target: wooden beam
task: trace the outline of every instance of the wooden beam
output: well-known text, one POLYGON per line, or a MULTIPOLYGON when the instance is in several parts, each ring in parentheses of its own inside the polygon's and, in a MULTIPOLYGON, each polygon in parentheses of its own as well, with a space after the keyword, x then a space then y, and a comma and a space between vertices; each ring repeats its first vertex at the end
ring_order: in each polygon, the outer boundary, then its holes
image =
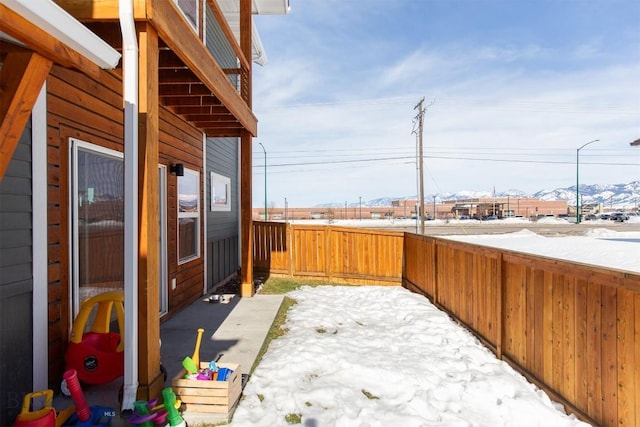
MULTIPOLYGON (((241 243, 242 250, 241 255, 241 297, 250 297, 254 295, 253 276, 253 234, 252 201, 252 135, 243 131, 241 139, 241 243)), ((240 45, 242 51, 247 58, 252 58, 252 31, 251 0, 240 0, 240 45)), ((246 71, 249 77, 247 85, 243 84, 243 95, 250 109, 252 105, 251 92, 251 61, 246 71)))
POLYGON ((221 115, 199 114, 190 114, 183 116, 187 121, 197 123, 209 123, 212 125, 218 123, 222 124, 226 123, 238 124, 237 120, 231 115, 221 115))
POLYGON ((219 138, 229 137, 240 138, 242 135, 242 130, 239 126, 235 129, 221 129, 217 128, 211 129, 204 128, 203 130, 208 137, 221 137, 219 138))
POLYGON ((96 78, 100 76, 101 71, 100 67, 73 49, 69 47, 21 16, 0 3, 0 32, 3 32, 20 42, 30 49, 38 52, 41 56, 65 67, 78 69, 84 73, 96 78))
POLYGON ((52 61, 41 56, 34 52, 8 52, 3 65, 0 69, 0 180, 2 179, 30 116, 33 107, 52 66, 52 61))
POLYGON ((138 399, 148 400, 159 396, 164 384, 160 369, 160 353, 159 286, 161 282, 159 275, 159 225, 158 221, 159 203, 158 173, 159 151, 159 120, 157 68, 158 64, 158 41, 157 34, 151 25, 143 25, 138 33, 139 45, 139 96, 138 111, 139 115, 138 144, 139 243, 138 270, 138 314, 139 378, 138 399))
MULTIPOLYGON (((245 57, 252 58, 252 7, 252 0, 240 0, 240 45, 245 57)), ((250 60, 247 68, 246 66, 247 74, 246 81, 243 81, 242 87, 242 97, 247 100, 248 107, 252 108, 252 65, 250 60)))
POLYGON ((248 131, 253 135, 257 135, 257 120, 250 107, 241 97, 203 44, 192 31, 186 31, 189 25, 182 16, 173 3, 163 0, 148 0, 151 5, 148 18, 157 30, 159 35, 165 42, 182 60, 193 72, 229 110, 248 131))
MULTIPOLYGON (((95 0, 91 1, 83 0, 55 0, 53 1, 77 19, 81 21, 119 20, 119 0, 95 0)), ((133 0, 133 14, 135 20, 144 20, 146 17, 146 7, 145 0, 133 0)))
POLYGON ((214 105, 222 105, 220 101, 216 97, 212 96, 184 96, 182 97, 169 97, 163 98, 163 104, 166 106, 191 106, 214 105))
POLYGON ((224 116, 235 120, 225 107, 217 106, 205 105, 203 106, 182 106, 173 107, 173 111, 177 114, 182 115, 198 114, 202 114, 210 116, 224 116))
POLYGON ((254 295, 253 276, 253 230, 252 207, 252 135, 245 131, 242 131, 241 138, 241 158, 240 187, 241 241, 241 297, 250 297, 254 295))
MULTIPOLYGON (((210 96, 214 98, 212 94, 210 89, 202 83, 198 82, 197 84, 178 84, 168 85, 160 84, 159 91, 159 95, 164 98, 164 97, 179 96, 198 96, 203 95, 210 96)), ((216 104, 222 105, 216 97, 216 104)))

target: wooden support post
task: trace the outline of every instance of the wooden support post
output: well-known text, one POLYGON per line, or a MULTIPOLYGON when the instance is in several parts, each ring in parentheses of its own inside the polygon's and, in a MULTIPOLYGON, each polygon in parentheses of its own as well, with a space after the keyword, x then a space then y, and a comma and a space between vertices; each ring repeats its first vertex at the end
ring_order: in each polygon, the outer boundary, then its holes
MULTIPOLYGON (((252 134, 248 131, 243 129, 241 139, 241 245, 242 249, 241 262, 241 297, 250 297, 254 295, 253 276, 253 231, 252 208, 252 134)), ((240 0, 240 48, 248 64, 247 93, 246 100, 248 107, 252 108, 251 95, 251 89, 252 27, 252 0, 240 0)))
POLYGON ((241 226, 241 297, 249 297, 253 296, 254 289, 253 282, 253 231, 252 208, 252 139, 251 134, 247 131, 243 131, 241 139, 241 226))
POLYGON ((158 157, 159 122, 158 117, 158 35, 150 24, 139 28, 138 34, 139 46, 139 110, 138 137, 139 211, 138 320, 139 383, 138 398, 146 400, 159 396, 164 386, 164 379, 160 371, 160 332, 159 309, 159 243, 158 239, 159 231, 158 216, 159 212, 158 157))

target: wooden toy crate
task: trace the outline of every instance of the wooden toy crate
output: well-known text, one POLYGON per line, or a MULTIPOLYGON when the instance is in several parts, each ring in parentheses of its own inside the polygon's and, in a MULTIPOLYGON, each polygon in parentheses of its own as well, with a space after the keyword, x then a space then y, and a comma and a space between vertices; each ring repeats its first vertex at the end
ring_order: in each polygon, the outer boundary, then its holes
MULTIPOLYGON (((224 414, 229 413, 237 401, 241 393, 241 378, 240 365, 231 363, 218 363, 217 367, 230 369, 234 372, 228 376, 226 381, 213 381, 189 379, 185 379, 186 370, 183 370, 172 379, 172 388, 174 392, 182 402, 186 412, 198 412, 217 413, 224 414)), ((203 369, 208 367, 208 362, 201 362, 199 366, 203 369)))

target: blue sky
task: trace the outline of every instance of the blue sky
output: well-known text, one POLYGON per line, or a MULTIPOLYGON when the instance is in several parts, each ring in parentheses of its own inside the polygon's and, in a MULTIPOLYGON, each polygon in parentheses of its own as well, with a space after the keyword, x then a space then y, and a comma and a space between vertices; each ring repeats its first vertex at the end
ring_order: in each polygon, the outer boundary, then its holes
POLYGON ((350 204, 382 197, 404 197, 417 195, 416 146, 416 105, 423 97, 426 110, 423 135, 425 196, 463 191, 503 191, 515 189, 531 193, 544 189, 576 186, 576 149, 591 140, 600 139, 580 151, 580 184, 616 184, 640 180, 640 148, 628 145, 640 136, 640 1, 630 0, 291 0, 291 13, 283 16, 257 16, 255 20, 269 60, 268 65, 254 67, 254 110, 258 119, 258 136, 254 141, 254 206, 264 205, 264 154, 258 142, 267 150, 267 199, 270 206, 302 207, 325 203, 350 204))

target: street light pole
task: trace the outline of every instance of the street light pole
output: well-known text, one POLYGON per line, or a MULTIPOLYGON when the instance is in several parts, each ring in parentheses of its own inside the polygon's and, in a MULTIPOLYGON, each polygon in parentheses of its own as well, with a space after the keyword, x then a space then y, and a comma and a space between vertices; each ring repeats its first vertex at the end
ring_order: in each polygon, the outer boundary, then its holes
POLYGON ((259 143, 260 147, 261 146, 264 153, 264 211, 265 209, 264 216, 264 220, 267 221, 267 153, 265 148, 262 143, 259 143))
POLYGON ((580 224, 580 210, 579 189, 579 156, 580 150, 588 145, 600 141, 597 139, 588 142, 577 148, 576 153, 576 224, 580 224))

